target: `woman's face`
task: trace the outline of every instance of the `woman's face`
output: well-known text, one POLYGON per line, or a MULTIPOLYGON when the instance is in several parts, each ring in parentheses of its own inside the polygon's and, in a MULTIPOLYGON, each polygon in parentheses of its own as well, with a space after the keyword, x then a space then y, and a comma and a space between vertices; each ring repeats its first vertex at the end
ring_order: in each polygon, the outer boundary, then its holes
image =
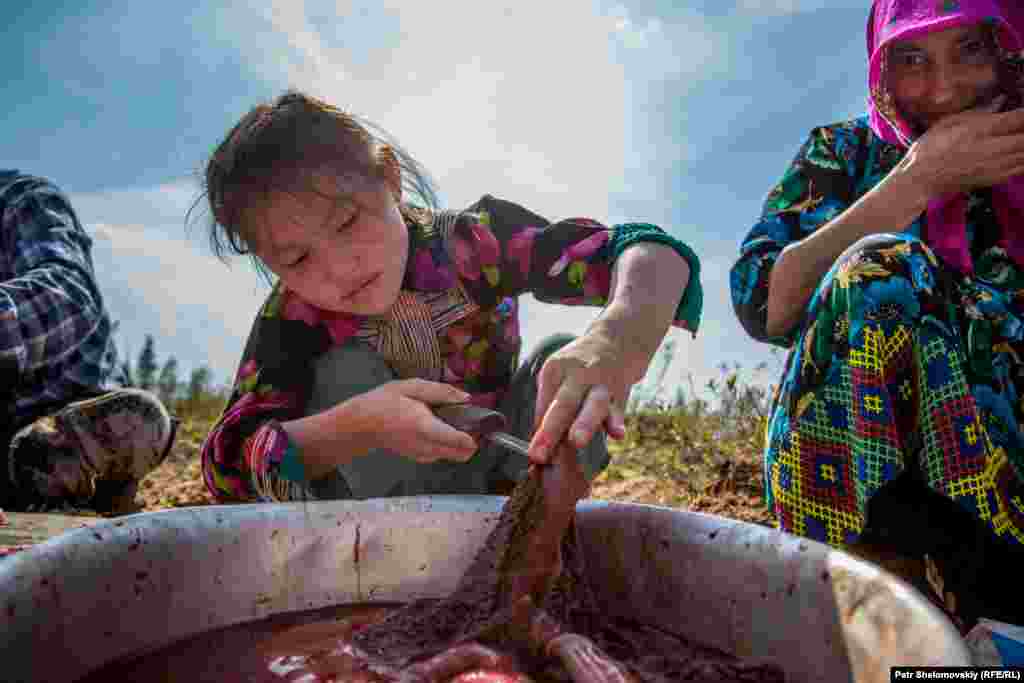
POLYGON ((976 25, 953 28, 907 40, 896 41, 889 48, 887 59, 886 84, 900 110, 919 131, 923 132, 943 118, 986 103, 998 93, 998 52, 991 32, 984 27, 976 25))

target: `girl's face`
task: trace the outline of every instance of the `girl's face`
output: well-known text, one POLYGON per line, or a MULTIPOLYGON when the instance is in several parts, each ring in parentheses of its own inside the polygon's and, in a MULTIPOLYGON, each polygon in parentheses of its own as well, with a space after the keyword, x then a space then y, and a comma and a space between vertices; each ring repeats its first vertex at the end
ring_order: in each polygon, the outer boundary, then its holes
POLYGON ((295 193, 273 193, 251 218, 260 226, 253 248, 256 254, 282 281, 284 285, 315 306, 329 311, 361 315, 380 315, 388 312, 398 297, 404 277, 408 253, 408 231, 399 209, 400 185, 361 179, 351 180, 324 173, 313 175, 312 190, 295 193))
POLYGON ((957 27, 907 40, 896 41, 889 49, 886 77, 888 87, 902 113, 922 132, 946 117, 985 103, 998 93, 997 50, 990 33, 980 26, 957 27))

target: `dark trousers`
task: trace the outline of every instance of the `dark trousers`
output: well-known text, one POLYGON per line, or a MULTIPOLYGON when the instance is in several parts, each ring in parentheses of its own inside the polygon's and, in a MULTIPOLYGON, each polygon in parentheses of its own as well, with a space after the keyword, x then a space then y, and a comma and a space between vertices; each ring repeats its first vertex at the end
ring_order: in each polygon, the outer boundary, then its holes
MULTIPOLYGON (((507 495, 527 471, 528 459, 488 442, 467 463, 443 462, 424 464, 390 451, 378 450, 340 466, 334 474, 311 483, 312 492, 320 499, 357 498, 451 494, 488 494, 507 495)), ((353 342, 330 350, 316 362, 314 386, 305 414, 320 412, 356 395, 398 378, 381 356, 364 345, 353 342)), ((547 338, 517 370, 498 410, 508 418, 510 432, 525 439, 531 438, 537 394, 537 375, 549 356, 574 338, 566 334, 547 338)), ((588 477, 592 479, 608 465, 610 459, 603 431, 579 452, 580 461, 588 477)))

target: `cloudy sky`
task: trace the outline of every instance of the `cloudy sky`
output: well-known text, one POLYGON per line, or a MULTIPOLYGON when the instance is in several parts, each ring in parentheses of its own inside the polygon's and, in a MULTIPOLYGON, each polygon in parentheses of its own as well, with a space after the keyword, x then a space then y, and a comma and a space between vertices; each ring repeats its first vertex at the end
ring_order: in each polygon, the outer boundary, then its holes
MULTIPOLYGON (((728 300, 728 270, 765 197, 811 127, 863 113, 865 79, 863 30, 869 0, 627 0, 534 0, 465 2, 461 0, 214 1, 54 3, 44 0, 7 11, 0 46, 7 69, 0 165, 50 177, 68 192, 82 220, 96 238, 94 260, 113 315, 121 321, 120 350, 135 357, 147 332, 156 336, 158 357, 176 356, 185 370, 207 363, 221 383, 232 375, 265 288, 244 260, 226 266, 210 255, 202 211, 188 228, 184 215, 199 195, 198 177, 210 149, 249 107, 296 86, 368 117, 389 131, 432 172, 448 206, 466 206, 485 192, 513 200, 552 219, 584 215, 608 222, 630 219, 656 223, 691 244, 702 257, 706 295, 705 319, 698 339, 676 332, 679 354, 668 381, 683 381, 691 372, 700 386, 723 363, 751 366, 774 357, 742 332, 728 300)), ((555 330, 581 331, 595 310, 547 306, 527 301, 523 333, 528 347, 555 330)))

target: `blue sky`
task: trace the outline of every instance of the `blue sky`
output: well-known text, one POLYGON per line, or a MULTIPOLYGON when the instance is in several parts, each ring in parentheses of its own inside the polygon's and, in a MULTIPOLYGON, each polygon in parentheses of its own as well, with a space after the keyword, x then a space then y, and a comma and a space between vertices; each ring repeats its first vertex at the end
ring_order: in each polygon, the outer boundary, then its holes
MULTIPOLYGON (((812 127, 863 113, 865 92, 864 28, 869 0, 705 0, 696 2, 559 0, 467 3, 460 1, 177 2, 79 2, 57 11, 52 3, 27 3, 6 24, 0 45, 8 73, 0 165, 50 177, 69 193, 81 219, 96 238, 94 260, 113 316, 121 320, 120 351, 137 355, 144 333, 154 333, 160 358, 173 354, 186 371, 205 362, 223 382, 234 372, 251 322, 266 290, 244 260, 225 266, 209 254, 202 219, 186 230, 184 215, 200 193, 196 180, 212 147, 249 107, 295 86, 364 115, 388 130, 433 173, 449 206, 465 206, 486 192, 515 201, 550 218, 589 216, 609 223, 629 219, 657 223, 695 247, 703 260, 706 308, 699 338, 676 332, 678 354, 668 381, 681 381, 691 372, 700 386, 723 363, 752 366, 773 356, 743 333, 729 303, 728 272, 743 236, 757 218, 761 203, 812 127)), ((581 331, 596 312, 525 302, 525 345, 555 330, 581 331)))

